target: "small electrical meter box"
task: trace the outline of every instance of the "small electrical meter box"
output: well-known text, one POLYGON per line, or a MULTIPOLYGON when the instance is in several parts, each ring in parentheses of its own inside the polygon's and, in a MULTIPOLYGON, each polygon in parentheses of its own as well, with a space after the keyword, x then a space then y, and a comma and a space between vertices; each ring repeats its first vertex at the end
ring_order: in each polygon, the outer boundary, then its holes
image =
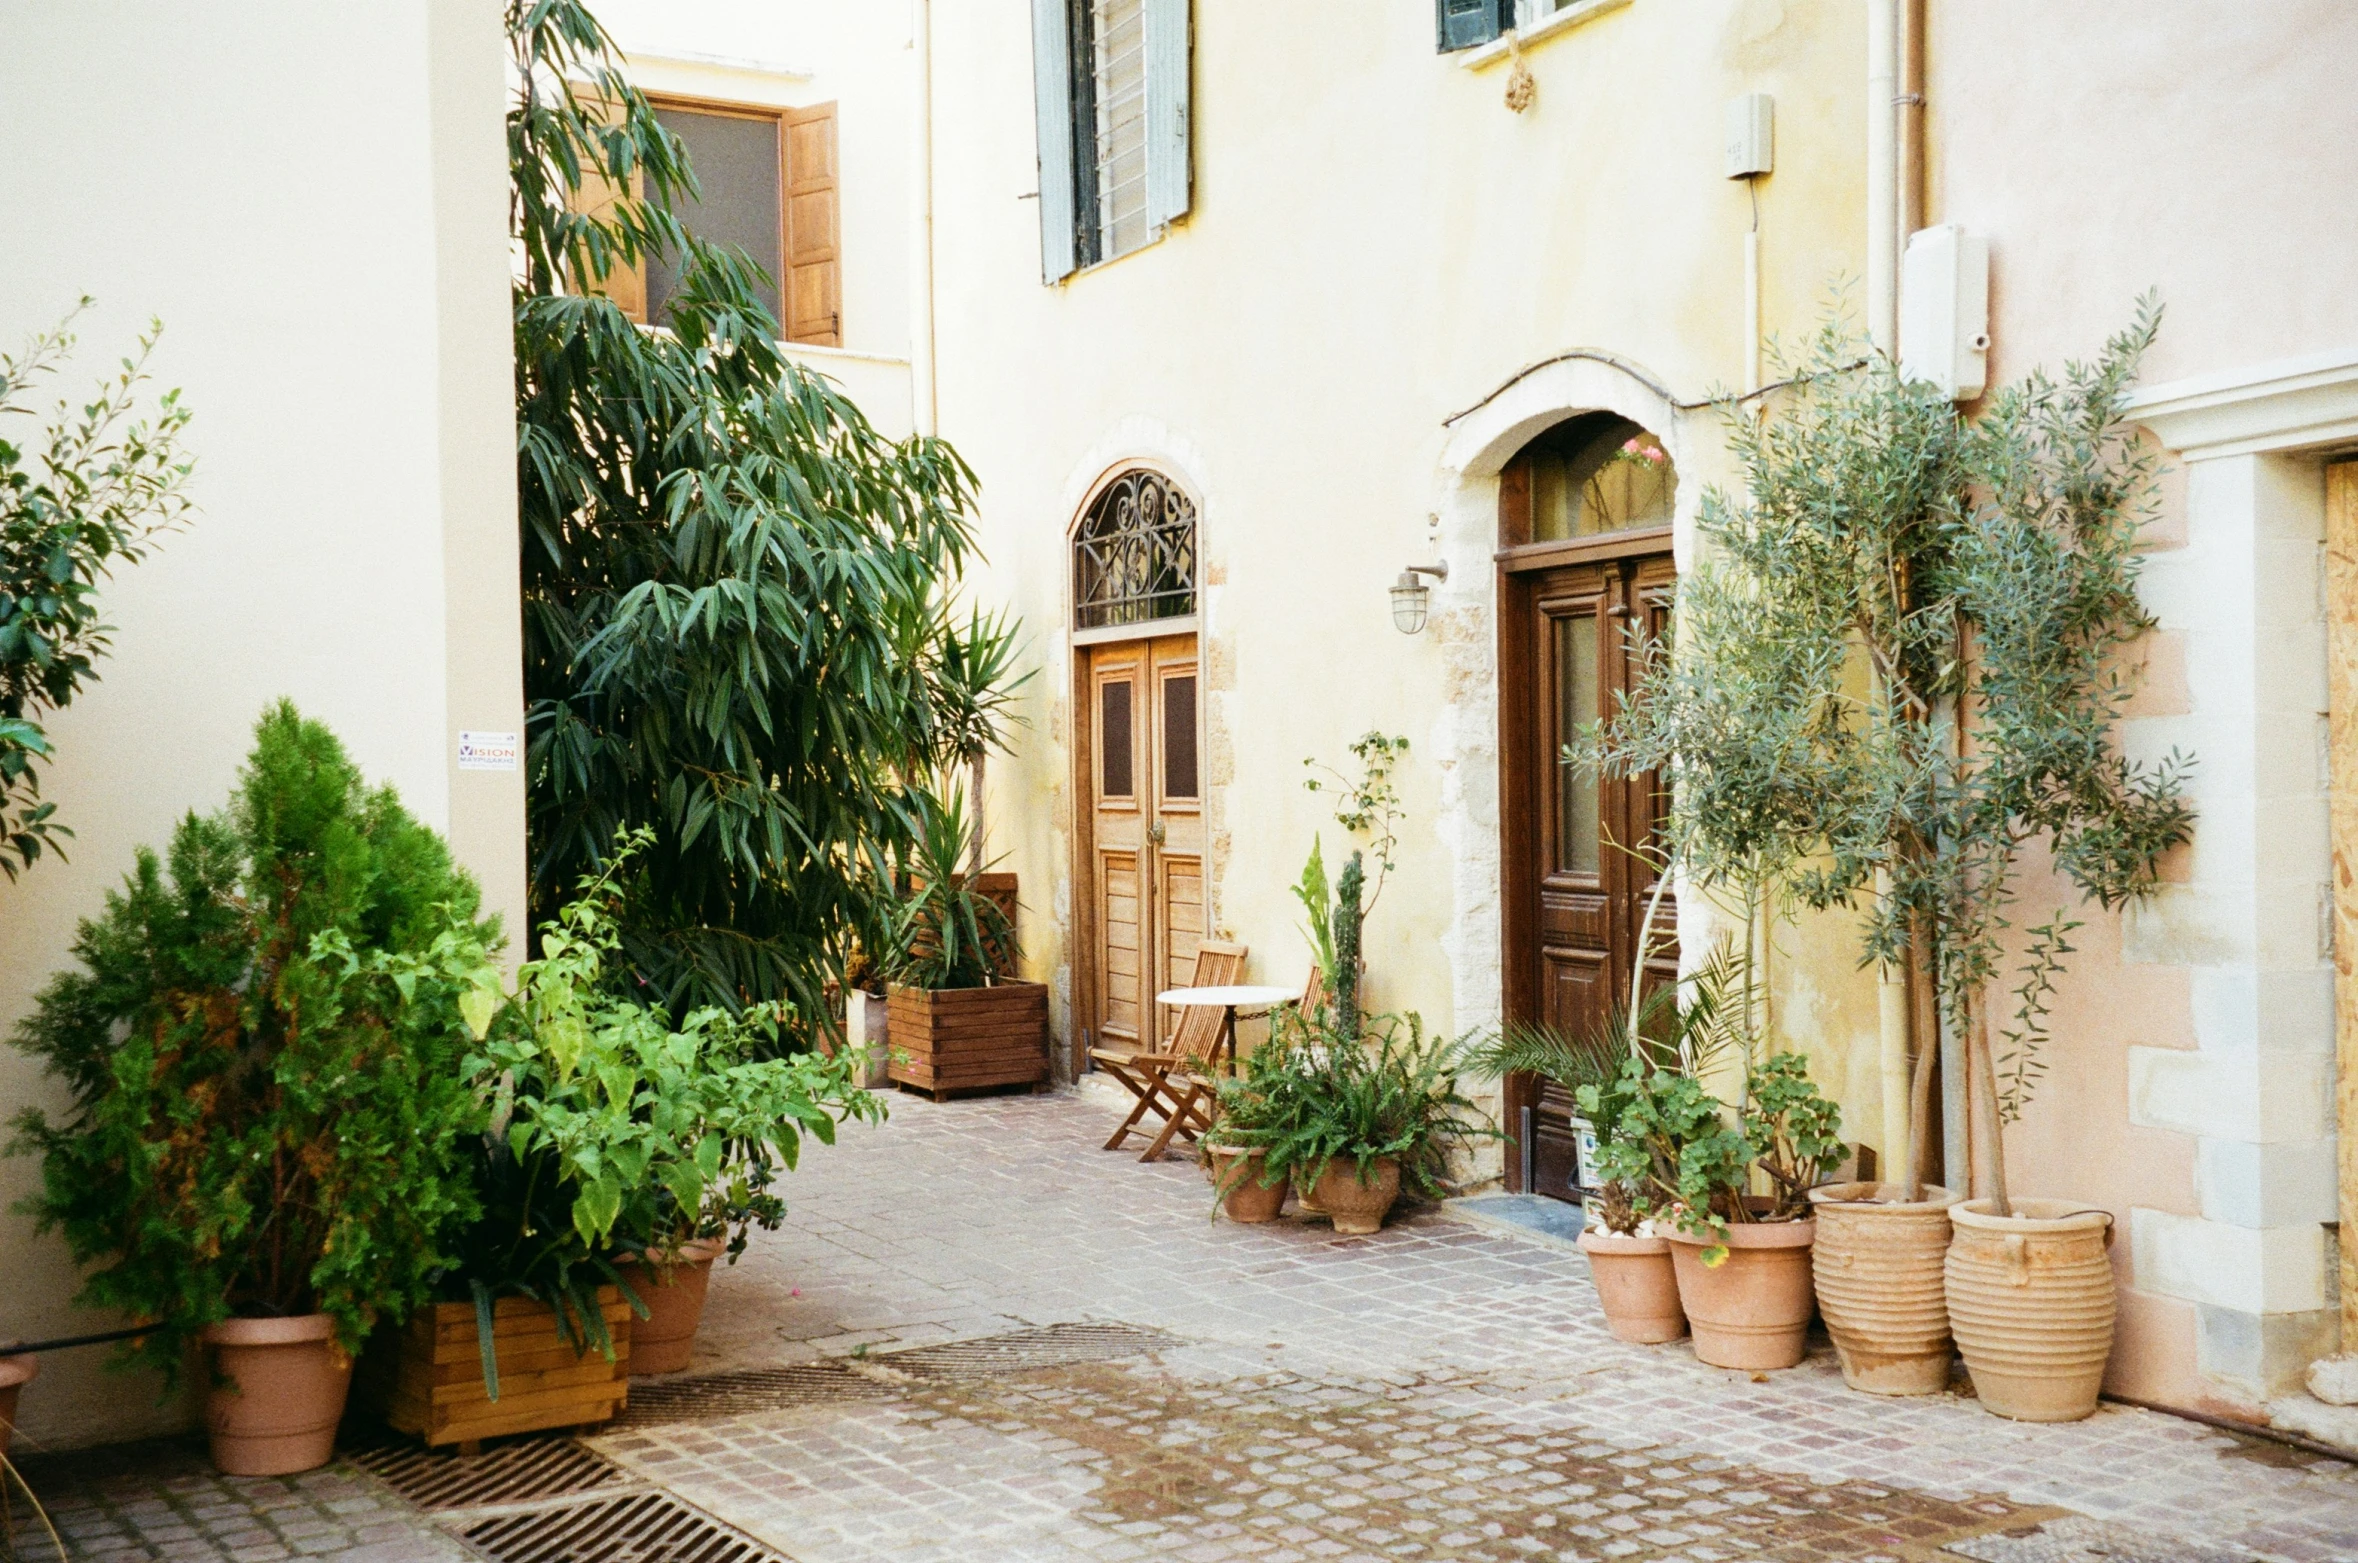
POLYGON ((1920 230, 1909 237, 1902 263, 1899 354, 1903 378, 1930 383, 1950 400, 1972 400, 1986 390, 1989 335, 1989 255, 1987 237, 1970 234, 1958 225, 1946 224, 1920 230))
POLYGON ((1772 96, 1755 92, 1728 100, 1725 109, 1725 175, 1730 178, 1742 178, 1772 172, 1774 159, 1773 132, 1774 120, 1772 96))

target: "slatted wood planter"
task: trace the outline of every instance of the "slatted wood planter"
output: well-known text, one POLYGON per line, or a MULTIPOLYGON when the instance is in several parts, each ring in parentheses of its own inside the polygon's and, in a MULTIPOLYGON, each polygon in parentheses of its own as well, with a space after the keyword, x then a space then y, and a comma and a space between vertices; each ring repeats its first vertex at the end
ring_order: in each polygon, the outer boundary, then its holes
POLYGON ((988 987, 951 990, 920 990, 895 986, 889 990, 890 1077, 894 1082, 932 1093, 937 1100, 953 1092, 1045 1082, 1049 1077, 1047 991, 1044 984, 1003 981, 988 987))
POLYGON ((489 1437, 603 1423, 627 1403, 632 1312, 615 1287, 598 1292, 602 1315, 615 1344, 614 1361, 595 1348, 581 1356, 558 1336, 553 1310, 527 1298, 501 1298, 494 1303, 494 1337, 500 1396, 491 1401, 483 1381, 475 1306, 471 1303, 442 1303, 418 1310, 394 1337, 369 1351, 362 1384, 393 1429, 421 1437, 429 1447, 456 1444, 468 1449, 489 1437))

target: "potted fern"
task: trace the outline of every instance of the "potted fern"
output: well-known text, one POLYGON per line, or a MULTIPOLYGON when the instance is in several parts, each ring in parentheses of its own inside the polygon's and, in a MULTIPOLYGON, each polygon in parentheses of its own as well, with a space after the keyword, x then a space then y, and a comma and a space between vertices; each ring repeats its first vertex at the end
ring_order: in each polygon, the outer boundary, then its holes
POLYGON ((148 850, 75 942, 80 968, 54 978, 15 1037, 71 1089, 69 1114, 21 1113, 16 1149, 42 1156, 42 1186, 31 1208, 91 1269, 78 1300, 152 1324, 124 1353, 174 1379, 191 1343, 212 1353, 205 1417, 216 1465, 233 1474, 285 1474, 326 1464, 349 1385, 351 1359, 374 1328, 425 1302, 477 1200, 456 1138, 479 1114, 461 1063, 483 1024, 497 925, 476 918, 477 891, 436 835, 409 815, 389 789, 369 790, 332 734, 283 703, 266 713, 231 807, 182 821, 166 859, 148 850))
POLYGON ((944 800, 920 791, 914 795, 921 820, 907 875, 912 886, 894 913, 886 959, 891 1080, 942 1097, 953 1091, 1041 1083, 1048 1078, 1047 987, 1015 978, 1018 950, 1014 920, 982 875, 969 876, 964 863, 971 837, 962 798, 954 791, 944 800))

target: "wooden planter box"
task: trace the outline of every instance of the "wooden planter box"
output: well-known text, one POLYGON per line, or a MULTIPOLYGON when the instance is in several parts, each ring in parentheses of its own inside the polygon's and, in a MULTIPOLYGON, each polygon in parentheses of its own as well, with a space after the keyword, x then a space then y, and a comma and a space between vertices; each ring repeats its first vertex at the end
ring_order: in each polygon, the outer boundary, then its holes
POLYGON ((890 1078, 894 1082, 932 1093, 938 1100, 950 1092, 1042 1083, 1049 1078, 1047 990, 1043 983, 1001 982, 988 987, 956 990, 918 990, 895 986, 889 990, 890 1078))
POLYGON ((495 1402, 486 1394, 478 1345, 477 1315, 473 1303, 439 1303, 418 1310, 396 1334, 373 1345, 363 1369, 365 1388, 393 1429, 421 1437, 429 1447, 456 1444, 468 1452, 484 1438, 606 1422, 626 1403, 628 1390, 631 1310, 615 1287, 603 1287, 597 1297, 616 1352, 612 1363, 596 1348, 580 1356, 558 1336, 553 1310, 528 1298, 501 1298, 494 1303, 494 1334, 500 1396, 495 1402))

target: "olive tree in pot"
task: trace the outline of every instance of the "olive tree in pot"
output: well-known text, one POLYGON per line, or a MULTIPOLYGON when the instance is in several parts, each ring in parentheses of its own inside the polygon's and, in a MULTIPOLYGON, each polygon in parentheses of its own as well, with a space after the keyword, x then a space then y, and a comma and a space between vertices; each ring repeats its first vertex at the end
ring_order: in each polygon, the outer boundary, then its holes
POLYGON ((2139 766, 2120 754, 2113 732, 2134 686, 2120 655, 2152 626, 2136 595, 2138 529, 2151 507, 2152 471, 2120 421, 2127 387, 2160 319, 2150 300, 2096 363, 1996 391, 1974 423, 1832 322, 1818 335, 1789 395, 1762 421, 1731 410, 1730 439, 1745 468, 1745 496, 1705 496, 1705 562, 1680 581, 1677 650, 1652 654, 1638 695, 1577 756, 1630 775, 1657 771, 1676 778, 1671 835, 1693 881, 1781 911, 1859 908, 1865 960, 1904 978, 1910 1067, 1906 1147, 1890 1183, 1823 1190, 1819 1298, 1853 1388, 1901 1394, 1944 1387, 1951 1325, 1993 1411, 2042 1416, 2090 1411, 2111 1337, 2110 1280, 2099 1303, 2086 1257, 2036 1273, 2074 1280, 2050 1297, 2042 1284, 1957 1290, 1958 1269, 1980 1276, 1979 1239, 1951 1251, 1949 1233, 2005 1221, 2011 1253, 2050 1239, 2016 1214, 2006 1186, 2001 1129, 2035 1080, 2048 1003, 2076 926, 2060 909, 2040 924, 2015 912, 2014 866, 2024 845, 2044 838, 2063 877, 2108 908, 2149 890, 2161 855, 2190 836, 2181 760, 2139 766), (1944 1028, 1970 1059, 1971 1105, 1992 1155, 1977 1176, 1991 1197, 1980 1211, 1924 1180, 1933 1072, 1944 1028), (2016 1400, 2017 1364, 2058 1361, 2038 1338, 2057 1327, 2072 1335, 2069 1402, 2016 1400), (2011 1014, 2004 1057, 1993 1057, 1992 1012, 2011 1014))
POLYGON ((205 1413, 216 1464, 231 1474, 286 1474, 327 1463, 349 1383, 351 1357, 374 1326, 423 1302, 476 1198, 453 1135, 477 1113, 462 1065, 474 1029, 490 1017, 481 998, 498 929, 474 916, 479 894, 436 835, 407 814, 389 789, 369 791, 333 736, 283 703, 266 714, 231 808, 178 826, 166 861, 142 849, 132 874, 76 939, 80 969, 54 977, 17 1035, 71 1090, 67 1113, 22 1112, 14 1149, 42 1156, 42 1188, 29 1205, 92 1268, 78 1300, 153 1324, 124 1354, 174 1378, 192 1342, 211 1347, 212 1382, 205 1413))

